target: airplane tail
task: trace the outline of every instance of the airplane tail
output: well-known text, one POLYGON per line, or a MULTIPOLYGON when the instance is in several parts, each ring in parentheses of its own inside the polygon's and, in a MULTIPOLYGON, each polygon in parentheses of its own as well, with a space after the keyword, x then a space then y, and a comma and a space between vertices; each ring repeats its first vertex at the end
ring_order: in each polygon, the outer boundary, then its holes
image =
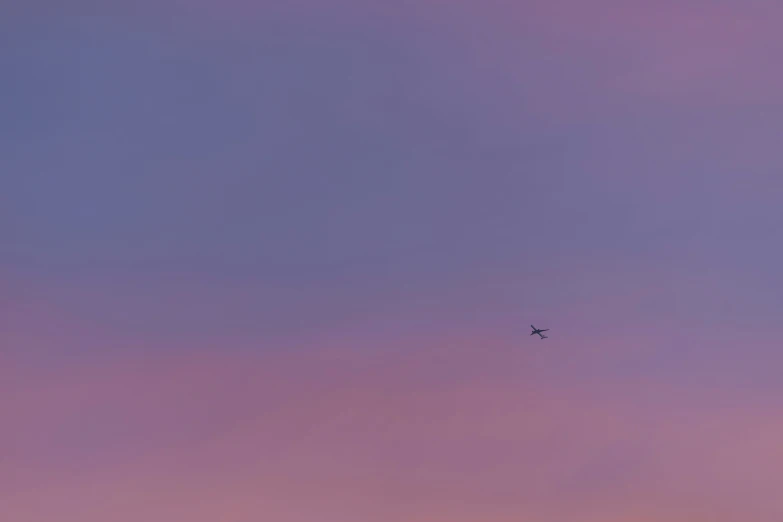
POLYGON ((548 336, 542 335, 541 338, 544 339, 548 338, 548 336))

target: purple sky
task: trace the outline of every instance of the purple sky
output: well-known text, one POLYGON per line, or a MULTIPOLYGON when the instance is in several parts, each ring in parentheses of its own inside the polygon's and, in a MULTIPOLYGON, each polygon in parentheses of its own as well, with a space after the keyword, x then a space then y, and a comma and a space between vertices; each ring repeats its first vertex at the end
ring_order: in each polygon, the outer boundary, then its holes
POLYGON ((64 521, 377 522, 739 522, 780 518, 783 475, 780 366, 783 362, 783 243, 776 232, 783 222, 783 68, 783 5, 762 1, 621 2, 617 0, 501 2, 268 2, 143 0, 122 5, 14 1, 0 21, 0 387, 0 463, 0 519, 16 522, 64 521), (552 329, 546 342, 529 337, 529 323, 552 329))

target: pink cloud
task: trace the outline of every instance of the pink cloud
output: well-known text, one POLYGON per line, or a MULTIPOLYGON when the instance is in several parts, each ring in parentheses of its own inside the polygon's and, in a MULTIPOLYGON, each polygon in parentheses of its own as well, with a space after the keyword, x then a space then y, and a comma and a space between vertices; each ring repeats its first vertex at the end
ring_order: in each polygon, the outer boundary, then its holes
POLYGON ((564 55, 581 56, 590 63, 613 57, 616 62, 614 70, 604 80, 609 90, 664 99, 687 99, 694 103, 779 101, 783 77, 773 63, 783 46, 778 26, 783 14, 780 6, 775 4, 710 2, 620 2, 613 0, 585 3, 563 0, 552 2, 536 2, 519 8, 519 16, 527 20, 526 28, 541 35, 552 47, 564 55))
POLYGON ((778 447, 783 428, 774 408, 705 408, 692 393, 649 382, 649 394, 660 394, 657 406, 642 408, 633 400, 596 391, 584 384, 545 383, 526 374, 525 356, 508 352, 486 362, 491 339, 405 339, 406 350, 395 356, 392 346, 362 355, 352 347, 273 357, 215 353, 185 358, 119 359, 68 371, 26 369, 2 404, 11 416, 0 442, 3 452, 4 515, 22 522, 45 519, 122 522, 143 519, 239 522, 271 517, 282 521, 327 520, 515 520, 574 521, 613 520, 666 521, 735 520, 725 513, 744 514, 745 519, 772 513, 780 507, 774 485, 782 479, 783 457, 778 447), (504 373, 501 368, 516 361, 520 372, 504 373))

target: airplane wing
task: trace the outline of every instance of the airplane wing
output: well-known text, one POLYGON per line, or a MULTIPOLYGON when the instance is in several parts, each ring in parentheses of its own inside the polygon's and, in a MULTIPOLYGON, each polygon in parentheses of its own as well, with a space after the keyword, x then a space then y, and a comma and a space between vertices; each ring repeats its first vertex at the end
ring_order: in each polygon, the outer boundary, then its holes
POLYGON ((549 331, 549 329, 541 329, 543 330, 539 330, 542 332, 549 331))

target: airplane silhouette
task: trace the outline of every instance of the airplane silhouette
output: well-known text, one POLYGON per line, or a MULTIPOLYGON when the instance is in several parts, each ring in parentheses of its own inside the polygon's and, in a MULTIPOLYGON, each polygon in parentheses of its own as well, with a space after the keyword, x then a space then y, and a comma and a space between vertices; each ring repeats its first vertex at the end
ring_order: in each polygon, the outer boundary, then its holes
POLYGON ((533 335, 537 334, 539 335, 541 339, 544 339, 549 338, 541 333, 549 330, 547 329, 536 329, 536 327, 532 325, 530 327, 534 329, 530 335, 533 335))

